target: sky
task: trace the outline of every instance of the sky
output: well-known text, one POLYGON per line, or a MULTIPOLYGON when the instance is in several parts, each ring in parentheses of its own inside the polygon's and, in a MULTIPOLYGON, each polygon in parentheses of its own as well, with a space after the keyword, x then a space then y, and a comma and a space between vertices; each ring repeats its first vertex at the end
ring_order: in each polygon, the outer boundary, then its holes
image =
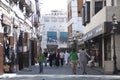
POLYGON ((67 0, 40 0, 41 2, 40 1, 41 14, 46 14, 50 13, 51 10, 59 10, 63 9, 67 10, 67 0))

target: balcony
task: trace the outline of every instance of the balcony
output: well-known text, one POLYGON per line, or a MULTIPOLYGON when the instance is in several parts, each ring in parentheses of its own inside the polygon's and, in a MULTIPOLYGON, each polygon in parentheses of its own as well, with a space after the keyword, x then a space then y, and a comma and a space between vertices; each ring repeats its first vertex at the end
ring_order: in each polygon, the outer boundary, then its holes
POLYGON ((90 23, 87 24, 85 28, 85 33, 86 33, 93 29, 99 25, 104 23, 105 22, 112 22, 112 16, 115 12, 117 18, 119 19, 118 22, 120 19, 120 14, 119 16, 120 6, 112 7, 114 6, 107 6, 103 8, 96 14, 91 18, 90 23))
POLYGON ((34 27, 38 27, 39 25, 39 19, 38 15, 35 15, 34 18, 34 27))
POLYGON ((34 11, 34 6, 30 1, 30 5, 28 6, 26 6, 26 14, 29 18, 30 14, 32 14, 34 11))

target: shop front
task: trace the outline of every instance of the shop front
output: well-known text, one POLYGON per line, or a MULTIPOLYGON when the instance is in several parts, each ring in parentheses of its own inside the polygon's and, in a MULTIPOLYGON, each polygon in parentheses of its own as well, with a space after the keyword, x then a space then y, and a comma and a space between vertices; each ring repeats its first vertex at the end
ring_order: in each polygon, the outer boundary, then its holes
POLYGON ((37 45, 38 42, 36 38, 34 38, 30 40, 30 47, 31 51, 30 49, 31 54, 30 52, 31 56, 31 65, 35 65, 35 64, 37 60, 36 61, 37 57, 37 52, 39 49, 39 47, 37 45))
POLYGON ((94 59, 95 63, 94 66, 98 67, 102 67, 102 42, 103 36, 101 35, 103 35, 105 31, 104 30, 104 24, 100 24, 102 25, 99 25, 95 28, 90 31, 83 36, 83 39, 85 44, 85 48, 86 48, 88 53, 89 53, 90 56, 94 56, 95 58, 94 59))
POLYGON ((2 35, 4 35, 3 40, 4 38, 4 45, 3 43, 4 47, 4 56, 3 54, 4 58, 4 62, 3 60, 4 67, 3 68, 4 72, 13 72, 14 60, 15 57, 14 52, 14 38, 11 34, 10 36, 11 32, 11 18, 5 14, 2 14, 2 22, 1 22, 4 34, 2 35))
MULTIPOLYGON (((113 68, 114 66, 113 61, 114 63, 113 56, 113 38, 111 33, 112 29, 112 22, 104 22, 103 24, 99 25, 90 31, 88 33, 84 34, 83 39, 85 43, 85 46, 88 50, 88 52, 90 55, 94 55, 95 57, 95 66, 98 66, 104 68, 106 74, 107 72, 111 73, 113 72, 113 68)), ((116 34, 114 35, 119 36, 117 37, 115 38, 117 42, 115 43, 119 43, 118 42, 120 32, 119 33, 120 29, 120 28, 117 28, 116 32, 116 34)), ((115 47, 117 49, 116 52, 118 52, 118 50, 120 47, 116 44, 117 46, 117 48, 115 47)), ((116 27, 118 27, 120 24, 119 22, 118 25, 116 27)), ((118 57, 117 62, 119 59, 118 57)), ((119 57, 118 53, 117 54, 119 57)), ((118 63, 117 65, 119 65, 118 63)))

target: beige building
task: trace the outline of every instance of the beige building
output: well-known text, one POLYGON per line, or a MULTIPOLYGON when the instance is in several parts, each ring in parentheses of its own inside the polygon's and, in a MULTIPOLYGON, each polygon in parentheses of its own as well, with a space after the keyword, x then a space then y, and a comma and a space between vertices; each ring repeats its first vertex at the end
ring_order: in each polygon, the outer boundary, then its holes
POLYGON ((119 7, 120 0, 86 0, 84 3, 82 11, 83 13, 82 19, 83 19, 84 30, 84 34, 83 39, 85 41, 85 45, 91 52, 91 50, 95 52, 95 54, 90 53, 92 54, 90 55, 95 55, 96 59, 95 57, 96 66, 101 67, 105 70, 106 73, 112 73, 114 72, 115 62, 114 64, 115 60, 117 62, 116 65, 119 70, 120 68, 120 63, 118 62, 120 59, 120 53, 119 55, 120 49, 120 45, 119 47, 120 41, 119 43, 120 37, 120 26, 119 28, 120 23, 119 23, 120 19, 120 5, 119 7), (116 17, 118 22, 117 22, 118 24, 114 25, 117 29, 115 29, 115 51, 117 59, 113 58, 114 56, 114 36, 111 32, 113 27, 113 18, 111 17, 115 14, 116 17))

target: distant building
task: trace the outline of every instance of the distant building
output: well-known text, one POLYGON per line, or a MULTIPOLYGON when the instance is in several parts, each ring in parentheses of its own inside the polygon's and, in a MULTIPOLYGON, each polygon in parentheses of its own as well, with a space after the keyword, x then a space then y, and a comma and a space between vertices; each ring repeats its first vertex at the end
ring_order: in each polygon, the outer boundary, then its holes
POLYGON ((66 23, 67 23, 67 15, 65 11, 63 10, 52 10, 51 13, 47 14, 41 15, 42 16, 41 18, 41 22, 42 30, 41 28, 42 40, 41 45, 43 50, 47 48, 47 49, 52 50, 56 49, 67 48, 67 45, 68 35, 66 23))

